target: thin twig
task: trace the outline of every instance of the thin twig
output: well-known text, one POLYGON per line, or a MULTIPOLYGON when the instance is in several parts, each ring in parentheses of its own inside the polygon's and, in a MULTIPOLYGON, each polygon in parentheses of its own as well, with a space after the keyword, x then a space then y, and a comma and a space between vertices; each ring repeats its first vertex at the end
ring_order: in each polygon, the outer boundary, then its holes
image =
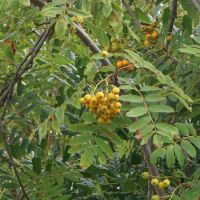
POLYGON ((122 0, 122 2, 124 6, 127 10, 134 24, 139 28, 140 28, 140 22, 139 21, 135 16, 132 10, 131 9, 130 5, 128 3, 127 4, 125 0, 122 0))

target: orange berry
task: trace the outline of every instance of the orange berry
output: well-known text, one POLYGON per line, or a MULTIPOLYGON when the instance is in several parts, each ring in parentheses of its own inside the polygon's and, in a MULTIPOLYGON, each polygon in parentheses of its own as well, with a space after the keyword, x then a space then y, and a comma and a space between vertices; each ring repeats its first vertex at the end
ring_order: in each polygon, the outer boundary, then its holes
POLYGON ((121 61, 117 61, 116 65, 118 69, 119 69, 123 67, 123 62, 121 61))
POLYGON ((151 34, 149 33, 147 34, 146 35, 146 40, 150 40, 151 38, 151 34))
POLYGON ((122 61, 123 67, 124 67, 128 65, 129 63, 129 61, 128 60, 124 60, 122 61))
POLYGON ((154 41, 158 36, 158 34, 159 34, 157 30, 154 30, 151 36, 154 41))
POLYGON ((104 97, 104 93, 100 91, 101 92, 97 92, 96 95, 97 100, 98 99, 102 99, 104 97))
POLYGON ((148 47, 149 45, 150 47, 150 43, 149 40, 145 40, 144 43, 144 45, 148 47))

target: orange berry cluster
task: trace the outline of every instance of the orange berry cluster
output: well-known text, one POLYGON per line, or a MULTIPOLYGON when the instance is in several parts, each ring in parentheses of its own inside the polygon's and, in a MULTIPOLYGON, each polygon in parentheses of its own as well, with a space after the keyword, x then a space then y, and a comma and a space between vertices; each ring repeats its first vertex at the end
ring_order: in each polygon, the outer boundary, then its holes
POLYGON ((145 38, 144 45, 146 46, 150 46, 151 41, 153 43, 155 43, 156 39, 157 39, 159 34, 156 28, 157 28, 157 22, 153 22, 152 24, 148 25, 142 25, 141 28, 142 31, 145 32, 146 36, 145 34, 145 38))
POLYGON ((123 60, 121 60, 117 61, 116 65, 117 69, 119 69, 123 68, 123 70, 131 72, 132 71, 136 68, 135 67, 132 63, 129 63, 129 61, 125 59, 123 60))
POLYGON ((98 121, 98 123, 111 123, 111 121, 117 114, 121 112, 120 107, 121 109, 121 104, 119 101, 118 103, 120 90, 118 87, 113 87, 111 92, 107 93, 105 93, 101 91, 97 92, 95 95, 87 94, 79 100, 81 104, 86 105, 84 106, 90 110, 94 115, 98 121))

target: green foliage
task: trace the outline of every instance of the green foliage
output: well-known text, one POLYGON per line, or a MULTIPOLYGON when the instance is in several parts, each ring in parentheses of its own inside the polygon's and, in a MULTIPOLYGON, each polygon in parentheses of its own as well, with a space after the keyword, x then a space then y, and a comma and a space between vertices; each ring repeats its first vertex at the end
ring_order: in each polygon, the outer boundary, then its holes
POLYGON ((171 199, 198 199, 200 182, 200 120, 200 82, 199 78, 200 72, 200 35, 198 10, 191 1, 184 0, 178 1, 178 16, 175 20, 173 27, 173 36, 171 42, 166 42, 171 15, 170 2, 159 0, 154 3, 148 1, 144 4, 142 0, 130 1, 131 10, 139 22, 145 26, 157 21, 158 25, 156 29, 159 33, 157 41, 151 40, 150 47, 144 46, 145 34, 138 28, 121 1, 102 0, 98 1, 76 0, 55 0, 51 2, 47 2, 38 9, 37 1, 27 0, 0 0, 0 9, 0 118, 6 107, 5 118, 0 133, 0 199, 22 199, 24 195, 19 182, 13 169, 13 161, 26 192, 30 199, 40 200, 93 199, 140 200, 147 199, 148 185, 140 176, 142 172, 147 171, 153 176, 151 169, 147 169, 147 160, 157 168, 161 179, 169 178, 172 185, 165 190, 165 195, 171 199), (91 94, 100 91, 109 92, 113 85, 119 86, 121 90, 119 100, 122 105, 120 112, 109 124, 100 124, 89 110, 79 103, 79 99, 87 93, 91 94), (17 80, 10 101, 7 97, 8 107, 1 103, 1 98, 11 80, 17 80), (34 45, 41 43, 43 32, 52 24, 52 34, 47 38, 37 54, 30 51, 34 45), (19 67, 29 53, 35 58, 20 77, 15 77, 15 73, 23 71, 19 67), (116 62, 125 59, 135 68, 131 71, 121 69, 117 71, 116 62), (83 32, 89 36, 92 41, 88 42, 77 32, 76 27, 83 27, 83 32), (108 51, 108 56, 104 56, 101 52, 97 52, 97 48, 108 51), (144 148, 150 145, 150 152, 145 156, 144 148), (107 67, 104 60, 111 62, 107 67))

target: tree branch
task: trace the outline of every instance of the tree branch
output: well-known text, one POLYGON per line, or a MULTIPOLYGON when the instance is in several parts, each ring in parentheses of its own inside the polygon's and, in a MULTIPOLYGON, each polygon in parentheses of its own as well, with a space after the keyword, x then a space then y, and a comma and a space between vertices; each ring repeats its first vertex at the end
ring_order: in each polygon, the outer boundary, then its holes
POLYGON ((177 0, 172 0, 171 8, 171 12, 170 21, 168 29, 168 33, 171 33, 172 32, 174 23, 177 16, 177 0))
MULTIPOLYGON (((76 32, 77 36, 81 39, 86 46, 88 46, 93 53, 97 53, 101 51, 98 47, 90 37, 83 29, 80 25, 81 24, 75 24, 76 26, 76 32)), ((103 65, 108 66, 106 65, 111 65, 111 64, 108 59, 102 59, 101 61, 103 65)))
POLYGON ((192 0, 193 4, 194 4, 198 11, 199 13, 200 11, 200 1, 196 0, 192 0))
POLYGON ((4 87, 0 92, 0 106, 3 106, 8 98, 10 92, 12 96, 13 89, 16 83, 21 77, 29 68, 37 54, 40 50, 42 46, 46 40, 51 34, 52 36, 53 30, 52 26, 53 27, 55 22, 51 24, 50 27, 45 30, 39 39, 31 50, 27 55, 19 66, 12 81, 5 86, 4 87))
POLYGON ((134 24, 139 28, 140 28, 140 22, 139 21, 135 16, 132 10, 131 9, 130 5, 128 3, 127 4, 125 0, 122 0, 122 2, 124 6, 127 10, 134 24))

